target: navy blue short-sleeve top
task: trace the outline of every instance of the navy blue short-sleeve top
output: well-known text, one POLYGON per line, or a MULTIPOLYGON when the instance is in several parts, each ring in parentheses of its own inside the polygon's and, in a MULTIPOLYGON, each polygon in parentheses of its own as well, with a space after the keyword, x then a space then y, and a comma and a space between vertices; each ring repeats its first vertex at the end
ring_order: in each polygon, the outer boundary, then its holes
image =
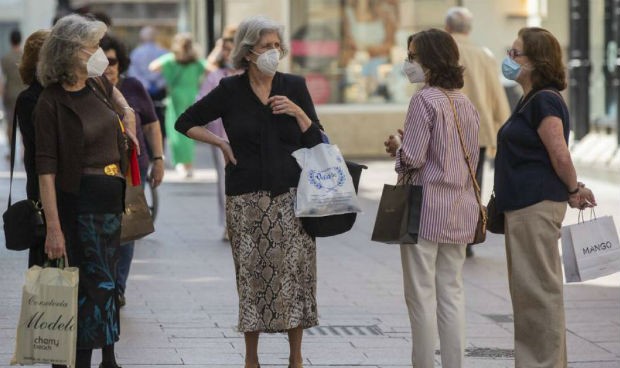
POLYGON ((552 115, 562 120, 564 140, 568 143, 570 130, 568 109, 558 90, 548 89, 543 89, 536 91, 532 91, 519 102, 513 113, 499 131, 497 139, 497 152, 495 160, 495 170, 494 187, 497 209, 502 212, 520 209, 545 200, 555 201, 559 202, 568 200, 568 193, 565 185, 554 170, 548 153, 537 131, 544 119, 552 115))

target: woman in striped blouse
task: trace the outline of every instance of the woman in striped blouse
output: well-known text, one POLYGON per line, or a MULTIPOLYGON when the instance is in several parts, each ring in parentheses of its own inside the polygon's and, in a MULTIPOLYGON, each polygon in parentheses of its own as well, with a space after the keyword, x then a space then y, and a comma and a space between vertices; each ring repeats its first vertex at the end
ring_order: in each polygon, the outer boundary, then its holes
POLYGON ((406 181, 423 187, 423 200, 418 244, 401 244, 401 253, 406 301, 412 330, 413 349, 412 360, 415 367, 434 368, 435 342, 438 328, 441 350, 442 366, 448 368, 462 367, 465 343, 465 319, 462 271, 465 258, 466 244, 472 242, 479 212, 473 184, 459 139, 457 124, 451 105, 455 108, 462 131, 465 149, 470 154, 471 166, 476 167, 478 159, 478 140, 479 118, 474 106, 459 90, 463 85, 463 69, 458 63, 459 55, 457 45, 448 33, 434 28, 411 35, 408 40, 408 56, 403 69, 410 82, 426 84, 411 99, 403 130, 385 140, 386 151, 396 158, 396 170, 406 181))

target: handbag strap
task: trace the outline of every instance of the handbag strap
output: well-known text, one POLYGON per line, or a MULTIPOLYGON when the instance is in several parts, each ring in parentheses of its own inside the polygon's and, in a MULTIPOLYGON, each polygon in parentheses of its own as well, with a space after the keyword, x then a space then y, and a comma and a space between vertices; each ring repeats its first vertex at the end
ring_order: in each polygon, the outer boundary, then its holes
POLYGON ((481 200, 480 187, 475 177, 475 173, 471 164, 470 157, 465 147, 462 130, 461 127, 457 112, 452 99, 450 97, 443 89, 439 90, 447 97, 454 115, 455 123, 457 127, 458 134, 460 143, 469 171, 470 176, 472 180, 476 197, 481 215, 484 219, 486 214, 481 200))
POLYGON ((14 172, 16 147, 16 132, 18 124, 17 125, 18 120, 17 115, 14 111, 12 126, 12 132, 10 146, 10 177, 9 194, 8 198, 7 209, 11 206, 12 199, 11 195, 12 191, 12 185, 14 172))

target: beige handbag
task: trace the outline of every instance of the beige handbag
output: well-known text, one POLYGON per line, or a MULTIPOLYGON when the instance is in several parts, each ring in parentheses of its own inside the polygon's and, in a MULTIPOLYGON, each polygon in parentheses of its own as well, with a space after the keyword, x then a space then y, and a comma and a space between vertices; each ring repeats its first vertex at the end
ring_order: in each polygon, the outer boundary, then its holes
POLYGON ((145 197, 144 191, 141 185, 133 186, 128 183, 126 187, 125 198, 125 210, 122 216, 121 233, 121 244, 133 241, 141 238, 149 234, 154 232, 154 228, 153 219, 145 197))

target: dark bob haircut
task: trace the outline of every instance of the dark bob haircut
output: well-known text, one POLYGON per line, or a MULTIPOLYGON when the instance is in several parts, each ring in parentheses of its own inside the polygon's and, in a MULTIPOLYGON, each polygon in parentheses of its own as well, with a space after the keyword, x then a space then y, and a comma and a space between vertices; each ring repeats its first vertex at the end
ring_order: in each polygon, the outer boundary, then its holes
POLYGON ((553 87, 561 91, 567 87, 565 68, 562 62, 562 52, 558 41, 550 32, 543 28, 531 27, 520 29, 518 36, 523 41, 523 52, 531 62, 534 68, 531 72, 532 89, 536 90, 548 87, 553 87))
POLYGON ((114 37, 107 34, 100 40, 100 46, 104 52, 113 49, 116 53, 119 65, 119 74, 122 74, 126 72, 129 66, 130 62, 128 55, 127 50, 125 46, 121 41, 114 37))
POLYGON ((459 65, 459 53, 458 48, 454 40, 450 34, 444 31, 437 29, 429 29, 427 30, 418 32, 410 36, 407 43, 408 47, 413 44, 415 51, 415 59, 421 66, 427 70, 427 83, 431 86, 447 89, 459 89, 463 87, 464 83, 463 76, 464 68, 459 65))

